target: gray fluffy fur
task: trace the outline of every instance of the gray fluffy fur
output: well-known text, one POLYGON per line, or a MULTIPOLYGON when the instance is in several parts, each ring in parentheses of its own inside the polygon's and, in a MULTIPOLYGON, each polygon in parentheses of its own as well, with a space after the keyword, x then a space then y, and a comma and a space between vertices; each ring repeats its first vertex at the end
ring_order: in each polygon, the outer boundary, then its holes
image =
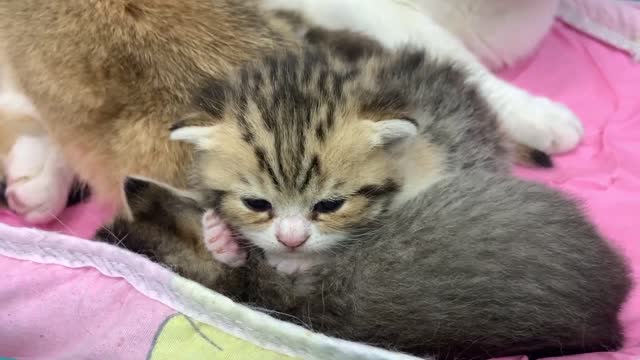
POLYGON ((252 255, 247 273, 250 283, 242 294, 227 292, 243 301, 295 316, 303 323, 315 330, 337 336, 421 355, 433 355, 440 359, 481 359, 498 356, 525 354, 536 357, 618 349, 623 339, 617 314, 630 288, 628 269, 623 261, 585 218, 573 202, 543 186, 504 176, 475 172, 448 177, 436 184, 419 198, 374 224, 360 229, 343 251, 329 262, 298 278, 277 273, 257 254, 252 255))

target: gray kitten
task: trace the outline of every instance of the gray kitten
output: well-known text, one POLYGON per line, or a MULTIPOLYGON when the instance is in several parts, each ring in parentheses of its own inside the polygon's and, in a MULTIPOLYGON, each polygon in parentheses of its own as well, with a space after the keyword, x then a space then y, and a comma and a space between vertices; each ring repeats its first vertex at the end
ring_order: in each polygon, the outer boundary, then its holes
MULTIPOLYGON (((287 314, 281 319, 291 321, 291 316, 316 331, 339 337, 423 356, 433 356, 439 359, 484 359, 492 357, 525 354, 533 358, 618 349, 623 339, 617 314, 631 287, 626 264, 584 217, 574 203, 546 187, 505 176, 479 172, 465 172, 442 179, 417 198, 374 222, 361 226, 335 250, 334 256, 303 274, 287 275, 277 271, 265 260, 261 250, 252 246, 246 266, 204 275, 217 277, 212 288, 239 301, 287 314)), ((182 202, 196 208, 196 204, 154 184, 131 180, 145 188, 146 194, 135 193, 135 197, 153 195, 161 203, 182 202)), ((124 246, 153 241, 133 229, 124 242, 124 246)), ((149 213, 157 219, 158 209, 133 207, 139 216, 149 213)), ((178 218, 177 212, 166 212, 163 223, 172 223, 166 217, 178 218)), ((192 266, 194 259, 182 258, 186 266, 192 266)), ((171 242, 172 233, 168 230, 162 234, 171 242)), ((162 257, 155 257, 161 264, 167 260, 162 257)))
POLYGON ((328 36, 332 41, 322 40, 323 32, 313 35, 320 44, 295 51, 281 52, 242 66, 225 78, 210 80, 195 100, 197 110, 171 129, 171 139, 193 144, 195 157, 192 172, 195 187, 207 194, 206 207, 216 212, 207 217, 206 238, 213 252, 228 254, 225 263, 238 263, 243 255, 224 248, 230 239, 212 240, 230 232, 220 224, 225 223, 264 250, 269 260, 283 271, 295 272, 317 263, 357 225, 403 204, 442 176, 458 170, 479 168, 508 173, 514 155, 541 166, 552 165, 547 155, 532 149, 516 153, 514 143, 500 128, 496 116, 470 81, 464 68, 413 49, 387 52, 370 44, 357 46, 352 35, 328 36))
POLYGON ((617 314, 630 289, 629 272, 623 261, 585 218, 573 203, 543 186, 503 176, 484 173, 463 173, 443 179, 418 198, 355 232, 349 240, 345 240, 332 259, 298 276, 288 276, 275 271, 256 251, 249 256, 249 292, 241 300, 294 316, 315 330, 336 336, 420 355, 433 355, 440 359, 473 359, 524 354, 533 358, 618 349, 623 339, 617 314))

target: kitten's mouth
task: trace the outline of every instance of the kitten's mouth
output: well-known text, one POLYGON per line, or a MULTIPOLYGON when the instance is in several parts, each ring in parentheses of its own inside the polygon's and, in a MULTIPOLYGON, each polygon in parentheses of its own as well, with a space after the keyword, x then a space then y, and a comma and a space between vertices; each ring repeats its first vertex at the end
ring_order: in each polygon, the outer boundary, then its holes
POLYGON ((277 248, 265 251, 268 253, 274 254, 278 254, 280 256, 296 256, 301 255, 299 256, 305 255, 305 252, 299 247, 292 248, 292 247, 281 246, 277 248))
POLYGON ((302 244, 298 246, 293 247, 280 244, 276 249, 267 250, 266 252, 282 257, 290 257, 294 258, 311 256, 311 254, 308 250, 308 248, 302 244))

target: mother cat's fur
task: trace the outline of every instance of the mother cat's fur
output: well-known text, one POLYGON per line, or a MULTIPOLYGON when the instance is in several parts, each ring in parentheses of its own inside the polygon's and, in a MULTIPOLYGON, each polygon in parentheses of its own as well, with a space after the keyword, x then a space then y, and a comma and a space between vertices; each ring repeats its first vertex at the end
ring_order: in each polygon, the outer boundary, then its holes
MULTIPOLYGON (((166 133, 172 122, 183 113, 182 105, 189 101, 190 93, 208 76, 219 76, 237 64, 269 52, 277 47, 294 45, 293 37, 257 10, 250 2, 227 0, 191 0, 187 1, 157 0, 130 1, 118 0, 74 0, 58 2, 21 0, 0 2, 0 38, 3 52, 20 87, 35 104, 45 123, 47 132, 60 145, 68 161, 83 179, 87 179, 101 200, 119 201, 122 178, 128 173, 142 174, 176 184, 186 185, 182 166, 189 163, 190 156, 182 145, 167 143, 166 133)), ((16 197, 29 195, 16 193, 16 197)))

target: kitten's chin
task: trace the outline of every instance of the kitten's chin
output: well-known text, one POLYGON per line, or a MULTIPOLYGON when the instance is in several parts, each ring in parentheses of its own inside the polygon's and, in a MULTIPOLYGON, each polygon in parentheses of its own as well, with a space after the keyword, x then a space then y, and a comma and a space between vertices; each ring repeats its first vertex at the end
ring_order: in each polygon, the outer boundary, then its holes
POLYGON ((320 265, 327 261, 328 259, 327 255, 303 253, 290 252, 288 253, 282 252, 276 253, 265 253, 266 261, 279 272, 289 275, 298 275, 306 272, 315 266, 320 265))

